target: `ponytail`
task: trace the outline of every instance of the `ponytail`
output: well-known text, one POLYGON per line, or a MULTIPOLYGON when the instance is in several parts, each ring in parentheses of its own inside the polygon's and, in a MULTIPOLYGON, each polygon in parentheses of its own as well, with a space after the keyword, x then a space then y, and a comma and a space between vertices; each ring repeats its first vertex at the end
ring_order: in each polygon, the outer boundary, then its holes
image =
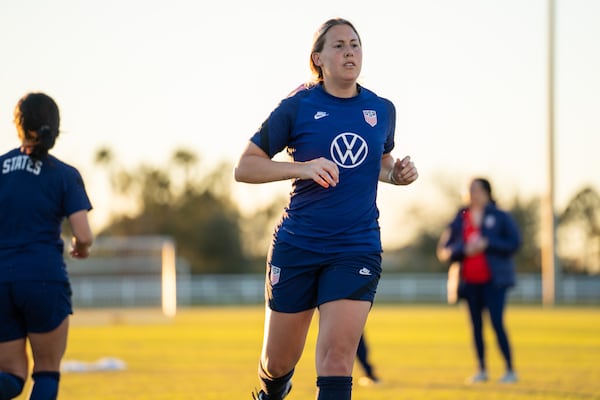
POLYGON ((58 107, 52 98, 43 93, 30 93, 19 100, 15 108, 14 115, 15 124, 21 138, 27 138, 32 131, 37 133, 37 141, 30 155, 32 159, 37 160, 46 157, 50 149, 54 146, 59 133, 60 117, 58 107))
POLYGON ((38 160, 47 156, 49 150, 54 146, 56 139, 56 135, 53 134, 52 131, 48 125, 42 125, 37 131, 38 137, 37 135, 38 142, 35 146, 30 156, 33 160, 38 160))

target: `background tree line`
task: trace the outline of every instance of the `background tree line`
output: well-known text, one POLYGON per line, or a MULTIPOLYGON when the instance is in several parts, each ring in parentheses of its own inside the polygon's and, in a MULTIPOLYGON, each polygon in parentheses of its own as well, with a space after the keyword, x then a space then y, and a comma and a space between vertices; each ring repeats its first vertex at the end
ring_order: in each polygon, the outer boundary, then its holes
MULTIPOLYGON (((232 165, 223 163, 201 174, 201 160, 196 154, 184 149, 175 150, 167 165, 142 164, 128 168, 120 164, 108 147, 96 151, 95 162, 106 171, 115 199, 133 201, 137 208, 133 214, 114 214, 99 235, 125 236, 151 234, 169 235, 175 239, 178 255, 189 262, 193 273, 234 273, 263 271, 266 250, 275 224, 287 199, 277 198, 249 216, 243 216, 231 195, 232 165)), ((573 197, 566 208, 557 217, 557 246, 560 264, 564 272, 581 273, 600 273, 600 196, 592 187, 585 187, 573 197)), ((458 187, 440 181, 442 192, 440 201, 448 205, 449 214, 432 217, 428 210, 416 205, 406 212, 417 228, 413 240, 402 248, 385 250, 384 261, 386 270, 425 272, 440 272, 446 269, 435 257, 435 250, 439 235, 461 203, 458 187)), ((540 272, 539 224, 540 198, 523 199, 515 197, 511 204, 500 204, 515 217, 523 237, 523 245, 516 258, 519 272, 540 272)))

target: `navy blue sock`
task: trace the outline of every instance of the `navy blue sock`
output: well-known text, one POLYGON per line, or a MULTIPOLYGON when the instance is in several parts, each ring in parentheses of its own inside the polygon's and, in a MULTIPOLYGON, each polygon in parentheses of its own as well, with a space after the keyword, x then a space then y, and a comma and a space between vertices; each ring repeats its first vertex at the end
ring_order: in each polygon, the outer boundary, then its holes
POLYGON ((58 389, 60 377, 60 373, 58 372, 42 371, 44 372, 36 372, 32 374, 32 376, 34 383, 30 397, 30 400, 56 400, 58 393, 58 389))
POLYGON ((7 400, 12 399, 18 396, 22 391, 25 383, 23 379, 15 375, 8 373, 0 372, 0 400, 7 400))
POLYGON ((258 373, 261 383, 261 387, 265 394, 268 396, 267 399, 272 400, 278 400, 282 398, 287 394, 286 390, 288 382, 290 381, 294 373, 294 369, 282 377, 274 378, 268 375, 268 374, 264 369, 261 362, 259 362, 259 369, 258 373))
POLYGON ((318 377, 317 380, 318 393, 317 400, 351 400, 352 384, 352 376, 334 376, 328 377, 318 377))

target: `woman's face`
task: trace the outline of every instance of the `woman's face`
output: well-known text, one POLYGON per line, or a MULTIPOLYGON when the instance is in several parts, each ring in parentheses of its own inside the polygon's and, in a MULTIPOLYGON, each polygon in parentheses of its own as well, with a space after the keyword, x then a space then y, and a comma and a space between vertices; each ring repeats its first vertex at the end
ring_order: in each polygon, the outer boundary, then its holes
POLYGON ((471 183, 469 190, 469 204, 473 206, 485 206, 490 200, 490 199, 488 194, 479 181, 476 180, 471 183))
POLYGON ((312 55, 314 63, 321 68, 323 75, 324 81, 333 80, 342 81, 354 83, 357 80, 361 70, 362 64, 362 50, 358 35, 349 25, 337 25, 330 28, 325 35, 325 40, 323 48, 320 52, 316 52, 312 55))

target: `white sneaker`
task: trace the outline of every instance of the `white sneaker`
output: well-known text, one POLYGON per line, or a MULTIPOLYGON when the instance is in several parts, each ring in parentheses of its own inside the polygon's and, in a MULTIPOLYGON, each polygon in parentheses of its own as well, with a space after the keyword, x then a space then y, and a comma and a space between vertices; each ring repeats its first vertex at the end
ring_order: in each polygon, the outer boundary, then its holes
POLYGON ((361 386, 366 387, 376 385, 380 383, 379 379, 377 377, 370 375, 372 376, 361 376, 358 380, 358 384, 361 386))
POLYGON ((483 371, 481 371, 471 377, 467 380, 467 383, 472 384, 480 383, 488 381, 488 377, 487 372, 483 371))
POLYGON ((499 383, 507 383, 505 384, 512 383, 516 383, 518 380, 518 378, 516 374, 512 371, 509 371, 505 373, 505 374, 499 381, 499 383))

